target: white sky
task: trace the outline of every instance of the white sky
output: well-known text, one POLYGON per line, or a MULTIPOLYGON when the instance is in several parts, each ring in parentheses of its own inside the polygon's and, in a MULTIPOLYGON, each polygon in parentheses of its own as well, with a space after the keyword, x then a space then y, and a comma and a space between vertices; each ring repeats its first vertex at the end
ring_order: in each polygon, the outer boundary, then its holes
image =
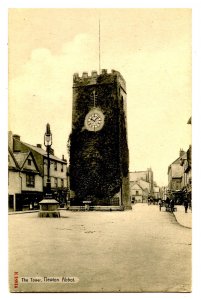
POLYGON ((155 181, 160 185, 167 185, 167 166, 178 157, 180 148, 187 150, 191 140, 191 126, 186 124, 191 114, 191 9, 178 9, 88 9, 10 9, 9 19, 9 130, 20 135, 22 140, 31 144, 42 143, 46 123, 49 122, 53 136, 53 147, 57 156, 67 155, 66 144, 71 128, 72 94, 72 79, 73 73, 94 70, 98 70, 98 19, 101 18, 101 68, 115 69, 121 72, 127 83, 128 138, 130 157, 130 171, 145 170, 149 167, 153 169, 155 181))

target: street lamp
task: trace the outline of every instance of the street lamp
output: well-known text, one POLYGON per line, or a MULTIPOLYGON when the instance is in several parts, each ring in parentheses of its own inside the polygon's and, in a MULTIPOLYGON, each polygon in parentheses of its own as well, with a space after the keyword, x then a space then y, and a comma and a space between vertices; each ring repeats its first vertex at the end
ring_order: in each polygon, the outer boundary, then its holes
POLYGON ((50 171, 50 150, 52 143, 52 135, 50 130, 50 126, 48 122, 46 126, 46 131, 44 135, 44 144, 46 148, 47 156, 47 176, 46 193, 47 195, 51 196, 51 188, 50 171))
POLYGON ((50 130, 50 126, 48 123, 46 126, 46 131, 44 135, 44 145, 46 146, 47 156, 47 163, 48 161, 47 168, 47 177, 46 192, 43 200, 39 202, 40 208, 40 210, 38 216, 41 217, 60 217, 60 213, 58 210, 58 208, 59 202, 54 199, 53 199, 51 191, 50 171, 50 150, 52 143, 52 135, 50 130))

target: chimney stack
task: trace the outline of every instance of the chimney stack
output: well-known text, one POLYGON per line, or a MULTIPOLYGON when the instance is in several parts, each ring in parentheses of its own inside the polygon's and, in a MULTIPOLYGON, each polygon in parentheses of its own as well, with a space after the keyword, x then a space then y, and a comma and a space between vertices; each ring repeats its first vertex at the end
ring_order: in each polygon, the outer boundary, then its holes
POLYGON ((21 151, 21 147, 20 136, 15 134, 14 136, 13 134, 13 152, 20 152, 21 151))
POLYGON ((16 134, 12 136, 15 138, 15 139, 20 141, 20 136, 16 134))
POLYGON ((54 149, 50 148, 50 154, 53 155, 54 155, 54 149))
POLYGON ((62 161, 66 162, 67 160, 65 158, 63 154, 62 156, 62 161))
POLYGON ((186 152, 182 149, 180 149, 180 157, 184 155, 185 153, 186 152))
POLYGON ((13 136, 12 131, 9 131, 8 134, 8 145, 11 150, 12 152, 13 150, 13 136))

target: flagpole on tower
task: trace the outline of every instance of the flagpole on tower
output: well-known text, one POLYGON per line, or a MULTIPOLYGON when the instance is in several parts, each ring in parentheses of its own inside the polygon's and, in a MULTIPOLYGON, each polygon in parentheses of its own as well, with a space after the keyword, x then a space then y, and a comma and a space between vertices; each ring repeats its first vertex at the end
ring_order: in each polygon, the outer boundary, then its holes
POLYGON ((99 73, 100 75, 101 67, 101 55, 100 51, 101 47, 100 49, 101 45, 100 32, 100 17, 99 20, 99 73))

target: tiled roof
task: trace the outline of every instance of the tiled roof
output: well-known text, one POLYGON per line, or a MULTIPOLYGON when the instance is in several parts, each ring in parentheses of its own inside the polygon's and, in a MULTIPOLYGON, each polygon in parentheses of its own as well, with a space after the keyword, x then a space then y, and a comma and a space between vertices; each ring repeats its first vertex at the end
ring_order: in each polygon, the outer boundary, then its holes
POLYGON ((187 159, 187 153, 186 152, 181 156, 179 157, 170 165, 175 164, 180 164, 180 159, 187 159))
POLYGON ((26 151, 28 152, 17 152, 13 153, 13 155, 17 163, 17 164, 22 172, 37 173, 39 173, 37 164, 36 164, 35 160, 31 151, 26 151), (26 169, 24 166, 25 162, 30 155, 33 158, 35 166, 36 169, 34 170, 30 169, 26 169))
MULTIPOLYGON (((36 146, 31 145, 27 143, 21 142, 30 148, 31 149, 37 152, 43 156, 47 156, 47 152, 43 149, 36 146)), ((51 154, 49 155, 50 159, 55 160, 61 162, 65 164, 66 162, 59 158, 51 154)))
POLYGON ((138 182, 134 181, 135 182, 131 181, 130 184, 131 188, 135 187, 133 186, 138 186, 139 188, 139 189, 143 190, 143 189, 139 184, 138 182))
POLYGON ((150 186, 150 182, 148 182, 142 179, 140 179, 139 182, 140 186, 144 189, 151 187, 150 186))
POLYGON ((9 146, 8 149, 10 155, 10 159, 8 165, 9 169, 12 170, 10 169, 15 170, 19 170, 19 166, 9 146))
POLYGON ((23 165, 26 159, 30 152, 29 151, 27 152, 16 152, 15 151, 14 156, 20 168, 22 168, 23 165))

